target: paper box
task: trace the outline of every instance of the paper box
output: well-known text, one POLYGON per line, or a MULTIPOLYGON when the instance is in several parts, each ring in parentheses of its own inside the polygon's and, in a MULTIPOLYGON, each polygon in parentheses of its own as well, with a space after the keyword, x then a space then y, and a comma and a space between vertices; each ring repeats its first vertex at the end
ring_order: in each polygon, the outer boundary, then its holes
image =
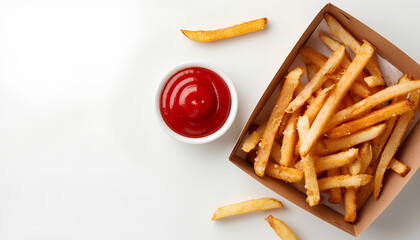
POLYGON ((397 154, 397 158, 412 169, 404 178, 389 171, 385 174, 383 185, 379 199, 375 200, 372 195, 360 211, 354 224, 345 222, 340 211, 336 211, 339 207, 329 207, 323 204, 311 208, 306 201, 306 196, 285 182, 268 177, 261 178, 256 175, 252 165, 244 159, 246 155, 240 148, 250 126, 255 122, 261 122, 262 118, 267 118, 271 111, 277 98, 282 81, 287 72, 300 64, 298 58, 298 50, 305 44, 311 45, 311 35, 316 34, 325 23, 323 19, 325 13, 329 13, 335 18, 360 41, 365 39, 375 46, 379 64, 387 84, 393 84, 402 73, 411 74, 414 79, 420 79, 420 66, 407 55, 380 35, 344 11, 331 4, 327 4, 317 15, 303 34, 279 69, 258 103, 242 131, 229 158, 232 162, 255 179, 283 197, 316 216, 350 234, 358 236, 378 217, 397 195, 418 169, 420 162, 420 150, 418 142, 420 141, 420 128, 415 123, 419 116, 418 112, 409 131, 397 154))

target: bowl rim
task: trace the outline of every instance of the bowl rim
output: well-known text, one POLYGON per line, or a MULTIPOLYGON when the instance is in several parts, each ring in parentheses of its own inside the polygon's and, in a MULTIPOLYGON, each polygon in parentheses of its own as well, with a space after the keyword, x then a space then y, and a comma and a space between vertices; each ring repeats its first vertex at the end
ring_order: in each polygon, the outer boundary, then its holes
POLYGON ((167 72, 161 78, 155 92, 155 112, 157 116, 159 123, 163 129, 167 134, 175 139, 185 143, 194 144, 201 144, 210 142, 215 140, 222 136, 230 128, 234 121, 236 117, 238 106, 238 99, 236 91, 232 81, 222 70, 215 65, 203 62, 193 61, 188 61, 174 66, 167 72), (215 132, 207 136, 199 138, 192 138, 183 136, 175 132, 167 126, 166 122, 163 120, 160 109, 160 98, 162 90, 169 78, 179 71, 191 67, 200 67, 208 69, 214 72, 220 76, 228 87, 231 97, 231 106, 229 115, 222 127, 215 132))

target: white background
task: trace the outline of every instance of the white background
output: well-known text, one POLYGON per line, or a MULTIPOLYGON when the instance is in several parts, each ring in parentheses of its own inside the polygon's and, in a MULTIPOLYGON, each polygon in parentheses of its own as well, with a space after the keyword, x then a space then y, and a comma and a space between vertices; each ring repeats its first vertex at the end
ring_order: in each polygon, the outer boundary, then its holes
MULTIPOLYGON (((241 130, 258 100, 281 64, 312 19, 327 2, 323 1, 225 1, 221 0, 203 1, 192 0, 176 1, 93 0, 39 1, 0 1, 0 239, 274 239, 278 238, 264 220, 269 213, 285 221, 300 239, 353 239, 353 237, 307 213, 264 187, 228 161, 228 156, 241 130), (173 66, 189 60, 203 61, 217 65, 229 75, 236 87, 239 99, 238 115, 231 129, 221 138, 213 143, 197 146, 180 143, 167 136, 157 123, 153 106, 154 91, 162 75, 173 66), (257 33, 213 43, 199 43, 188 40, 180 33, 179 28, 192 29, 222 27, 259 17, 267 17, 269 22, 265 29, 257 33), (221 205, 265 196, 275 197, 284 203, 284 209, 259 212, 211 222, 212 213, 221 205)), ((363 1, 334 1, 335 4, 366 24, 399 47, 416 61, 420 62, 418 9, 420 5, 417 1, 363 1)), ((394 201, 372 225, 361 235, 359 239, 415 239, 420 235, 419 220, 420 210, 418 206, 420 175, 417 173, 394 201)))

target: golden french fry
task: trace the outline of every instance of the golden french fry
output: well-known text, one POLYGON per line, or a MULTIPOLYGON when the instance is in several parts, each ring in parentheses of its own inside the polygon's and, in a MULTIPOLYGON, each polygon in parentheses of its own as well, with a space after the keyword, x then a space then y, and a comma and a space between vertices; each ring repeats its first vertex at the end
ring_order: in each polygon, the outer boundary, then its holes
POLYGON ((212 220, 216 220, 220 218, 226 217, 239 214, 255 211, 262 210, 278 208, 282 208, 283 206, 281 202, 275 199, 267 197, 256 199, 255 199, 237 203, 232 204, 221 207, 217 209, 212 218, 212 220))
POLYGON ((199 31, 181 30, 181 31, 185 36, 192 40, 202 42, 209 42, 222 39, 233 37, 244 34, 256 31, 262 29, 267 23, 267 18, 262 18, 254 20, 235 25, 230 27, 213 30, 197 30, 199 31))
POLYGON ((391 161, 388 166, 388 167, 396 173, 403 177, 407 176, 406 175, 410 170, 410 168, 408 166, 394 158, 393 157, 391 161))
POLYGON ((295 235, 288 227, 285 223, 278 219, 273 217, 274 216, 270 215, 265 219, 267 221, 281 239, 282 240, 298 240, 298 239, 295 235))
POLYGON ((363 206, 373 192, 374 185, 374 181, 371 181, 367 184, 359 188, 356 194, 356 199, 357 211, 359 211, 363 206))
MULTIPOLYGON (((353 223, 355 220, 357 215, 357 211, 356 198, 357 188, 353 187, 350 187, 345 189, 343 198, 344 202, 344 220, 347 222, 353 223)), ((350 169, 346 166, 345 166, 341 168, 341 171, 343 175, 347 175, 350 173, 350 169)))
POLYGON ((327 99, 331 90, 333 89, 335 85, 333 85, 329 87, 322 90, 321 92, 315 99, 307 108, 304 114, 305 115, 307 115, 310 123, 312 123, 318 113, 327 99))
MULTIPOLYGON (((311 64, 305 64, 306 68, 306 70, 308 81, 310 81, 314 78, 316 74, 319 70, 320 69, 311 64)), ((319 88, 314 92, 314 96, 318 96, 321 92, 322 90, 323 89, 319 88)), ((310 105, 309 100, 307 101, 310 105)))
POLYGON ((270 153, 270 157, 276 162, 280 164, 281 160, 281 146, 275 139, 273 142, 272 148, 270 153))
MULTIPOLYGON (((341 202, 342 197, 342 193, 341 188, 331 188, 330 191, 330 196, 328 200, 329 202, 337 204, 341 202)), ((340 171, 339 168, 334 168, 336 169, 331 169, 327 171, 327 176, 330 177, 336 176, 340 175, 340 171)))
MULTIPOLYGON (((320 201, 320 193, 318 187, 317 177, 315 168, 314 157, 310 151, 305 157, 302 157, 302 160, 304 172, 305 182, 307 190, 307 201, 310 206, 316 206, 320 201)), ((309 121, 308 116, 304 115, 305 116, 300 117, 297 124, 298 133, 300 139, 305 139, 306 136, 309 129, 309 121)))
POLYGON ((323 171, 330 170, 336 168, 338 168, 350 163, 356 159, 358 155, 358 149, 356 148, 351 148, 351 149, 341 152, 334 154, 329 155, 318 158, 315 162, 316 168, 316 172, 319 173, 323 171))
POLYGON ((373 126, 347 136, 335 139, 324 139, 323 141, 328 151, 327 153, 333 153, 340 150, 355 146, 356 145, 365 142, 369 141, 377 137, 383 133, 386 127, 386 124, 380 124, 373 126))
POLYGON ((376 93, 369 97, 358 102, 353 105, 334 114, 329 120, 327 124, 324 129, 324 133, 341 123, 354 119, 358 115, 363 113, 369 110, 378 105, 398 96, 406 94, 420 88, 420 80, 416 80, 394 85, 386 88, 376 93))
MULTIPOLYGON (((342 167, 350 163, 357 158, 358 154, 358 149, 352 148, 352 149, 334 154, 317 158, 315 160, 315 165, 316 173, 318 174, 324 171, 325 171, 342 167)), ((299 169, 303 169, 303 162, 299 160, 294 166, 299 169)))
POLYGON ((291 115, 292 114, 286 113, 283 118, 280 124, 279 128, 277 132, 276 137, 278 139, 283 136, 284 132, 285 129, 288 121, 291 115))
POLYGON ((261 141, 261 145, 257 153, 257 157, 255 158, 254 169, 257 175, 261 177, 264 175, 265 168, 267 164, 271 149, 277 132, 281 121, 284 115, 286 107, 288 106, 293 96, 295 90, 299 82, 299 78, 303 75, 304 69, 300 67, 295 69, 288 73, 284 82, 283 86, 281 90, 275 106, 270 116, 261 141))
MULTIPOLYGON (((359 41, 354 38, 347 30, 343 28, 341 24, 334 18, 329 14, 327 13, 324 17, 332 33, 336 36, 356 54, 358 54, 358 53, 362 47, 362 46, 359 41)), ((385 83, 383 79, 382 80, 382 75, 379 68, 377 63, 376 56, 373 56, 371 60, 367 63, 366 68, 369 72, 371 75, 375 76, 381 80, 378 85, 385 85, 385 83)))
POLYGON ((371 175, 365 174, 360 174, 355 176, 349 175, 342 175, 318 179, 318 184, 320 192, 321 191, 327 190, 333 188, 344 187, 348 188, 349 187, 358 187, 363 186, 367 184, 371 181, 372 177, 371 175))
POLYGON ((362 165, 362 161, 360 157, 361 156, 357 156, 355 160, 348 164, 348 169, 350 174, 354 176, 355 175, 359 174, 361 170, 362 165))
MULTIPOLYGON (((305 46, 301 48, 300 53, 303 59, 306 64, 308 73, 315 72, 315 73, 327 62, 327 58, 315 50, 309 47, 305 46)), ((360 76, 363 75, 363 72, 356 78, 356 80, 361 79, 360 80, 353 83, 350 88, 349 91, 363 98, 365 98, 371 95, 371 91, 366 87, 359 82, 363 82, 365 84, 363 79, 360 78, 360 76)), ((344 68, 338 66, 335 72, 339 72, 340 73, 338 78, 334 77, 330 73, 328 77, 333 79, 338 83, 340 76, 344 73, 348 66, 344 68)), ((324 87, 328 87, 334 83, 329 79, 327 79, 324 84, 324 87)), ((341 65, 342 65, 346 58, 344 56, 341 65)), ((334 49, 336 52, 339 48, 334 49)), ((350 63, 352 61, 349 59, 350 63)))
MULTIPOLYGON (((342 45, 339 41, 337 41, 326 35, 321 33, 319 37, 330 49, 334 51, 342 45)), ((356 79, 356 83, 357 82, 361 84, 363 88, 359 90, 363 91, 367 91, 370 96, 370 92, 368 88, 367 89, 365 88, 367 85, 364 79, 364 78, 368 76, 367 74, 366 74, 362 71, 356 79)), ((347 69, 351 63, 351 59, 348 55, 347 53, 346 53, 341 63, 341 66, 343 69, 347 69)), ((357 86, 359 89, 360 85, 359 84, 355 85, 355 84, 352 86, 357 86)))
POLYGON ((367 115, 361 118, 345 123, 330 130, 326 135, 330 138, 337 138, 345 136, 351 134, 360 130, 366 128, 395 116, 402 114, 410 110, 414 107, 413 103, 408 100, 398 102, 390 105, 384 108, 374 111, 367 115))
POLYGON ((264 123, 259 126, 256 130, 247 137, 244 141, 241 149, 246 152, 248 152, 255 148, 255 147, 260 141, 265 129, 267 122, 266 120, 264 123))
MULTIPOLYGON (((377 199, 381 190, 383 177, 387 168, 387 167, 392 159, 398 148, 404 135, 410 124, 414 116, 415 112, 417 108, 405 113, 398 118, 396 125, 382 153, 376 172, 375 177, 374 194, 374 198, 377 199)), ((418 90, 411 93, 409 99, 414 102, 414 105, 417 106, 419 102, 420 90, 418 90)))
POLYGON ((266 168, 265 175, 278 179, 291 183, 292 182, 298 182, 303 181, 303 171, 302 169, 298 169, 287 167, 281 166, 277 164, 272 162, 268 162, 266 168))
MULTIPOLYGON (((320 88, 327 78, 327 74, 334 72, 337 67, 340 63, 345 53, 345 49, 343 45, 343 47, 334 52, 317 73, 305 87, 303 91, 290 103, 285 112, 291 113, 295 111, 304 104, 307 100, 316 90, 320 88)), ((307 48, 304 45, 303 49, 307 48)))
POLYGON ((296 143, 297 133, 296 127, 297 123, 300 113, 300 109, 299 109, 292 113, 291 117, 289 119, 284 132, 283 137, 281 149, 281 159, 280 164, 287 167, 291 164, 293 159, 294 147, 296 143))
POLYGON ((369 87, 373 87, 381 85, 383 85, 383 79, 381 77, 375 76, 371 75, 373 76, 368 76, 364 78, 365 81, 369 87))
MULTIPOLYGON (((295 91, 295 95, 297 95, 304 90, 305 86, 300 80, 299 83, 295 91)), ((310 103, 315 100, 314 96, 313 97, 312 95, 308 98, 307 103, 311 104, 310 103)))
POLYGON ((364 142, 360 147, 359 154, 361 161, 361 167, 360 172, 361 174, 365 173, 370 164, 372 160, 372 146, 371 142, 364 142))
POLYGON ((318 115, 314 121, 306 137, 302 143, 300 150, 300 156, 306 156, 318 138, 320 137, 324 130, 324 128, 336 109, 338 105, 353 83, 355 79, 360 73, 363 69, 369 59, 370 59, 374 52, 373 46, 369 43, 365 41, 364 43, 349 67, 344 74, 340 81, 339 81, 320 111, 318 115))

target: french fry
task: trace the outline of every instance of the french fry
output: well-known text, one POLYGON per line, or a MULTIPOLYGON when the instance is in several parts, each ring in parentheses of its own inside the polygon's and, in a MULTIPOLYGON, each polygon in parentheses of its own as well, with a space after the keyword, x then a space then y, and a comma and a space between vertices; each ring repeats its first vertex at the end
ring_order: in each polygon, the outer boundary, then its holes
MULTIPOLYGON (((312 80, 316 74, 319 70, 319 68, 318 68, 313 65, 309 63, 310 64, 305 64, 306 68, 306 70, 308 81, 312 80)), ((318 96, 321 93, 322 89, 323 88, 319 88, 314 92, 314 96, 318 96)), ((307 102, 310 104, 308 100, 307 102)), ((323 86, 325 83, 324 81, 324 83, 323 86)))
POLYGON ((209 42, 222 39, 233 37, 244 34, 256 31, 262 29, 267 23, 267 18, 262 18, 254 20, 235 25, 230 27, 213 30, 197 30, 199 31, 181 30, 181 31, 185 36, 192 40, 202 42, 209 42))
POLYGON ((241 149, 246 152, 248 152, 253 149, 255 148, 255 147, 260 141, 266 127, 267 122, 266 121, 258 127, 257 130, 252 133, 245 139, 241 149))
POLYGON ((356 148, 351 148, 351 149, 341 152, 317 158, 315 161, 315 165, 316 171, 317 174, 324 171, 333 169, 338 168, 344 166, 348 164, 357 158, 358 154, 358 149, 356 148))
POLYGON ((304 114, 305 115, 307 115, 310 123, 312 123, 318 113, 327 99, 331 90, 333 89, 335 85, 333 85, 329 87, 322 90, 321 92, 315 99, 307 108, 304 114))
MULTIPOLYGON (((295 91, 295 95, 297 95, 304 90, 305 86, 300 80, 299 83, 295 91)), ((307 103, 311 104, 310 103, 315 100, 314 96, 313 97, 312 95, 308 98, 307 103)))
MULTIPOLYGON (((377 199, 379 195, 381 189, 383 177, 388 166, 399 146, 405 133, 409 126, 414 116, 415 112, 417 108, 405 113, 398 118, 396 125, 383 151, 376 171, 375 177, 374 194, 374 198, 377 199)), ((409 99, 413 102, 416 107, 419 104, 420 90, 418 90, 411 93, 409 99)))
POLYGON ((276 139, 278 139, 282 137, 288 121, 291 115, 292 114, 286 113, 285 113, 283 118, 281 122, 278 130, 276 135, 276 139))
POLYGON ((281 160, 281 146, 275 139, 273 142, 272 148, 270 153, 270 157, 276 162, 280 164, 281 160))
POLYGON ((373 46, 369 43, 365 41, 360 50, 349 67, 346 71, 341 79, 330 95, 326 102, 323 106, 318 115, 314 121, 306 137, 302 143, 300 150, 300 156, 306 156, 318 138, 320 137, 324 130, 324 128, 336 109, 338 105, 353 83, 355 79, 360 73, 363 69, 369 59, 370 59, 374 52, 373 46))
POLYGON ((336 113, 330 118, 327 124, 324 129, 324 133, 341 123, 354 119, 356 115, 357 116, 369 110, 378 105, 398 96, 406 94, 420 88, 420 80, 412 81, 394 85, 386 88, 372 95, 367 98, 360 101, 351 106, 336 113))
POLYGON ((361 161, 361 167, 360 172, 361 174, 365 173, 370 164, 372 160, 372 146, 371 142, 364 142, 360 147, 359 154, 361 161))
POLYGON ((406 112, 410 110, 414 107, 413 103, 408 100, 398 102, 390 105, 384 108, 374 111, 367 115, 361 118, 345 123, 330 130, 326 135, 330 138, 337 138, 345 136, 366 128, 393 117, 397 116, 406 112))
POLYGON ((393 157, 391 161, 388 166, 388 167, 396 173, 403 177, 405 177, 410 170, 410 168, 408 166, 394 158, 393 157))
POLYGON ((256 199, 255 199, 237 203, 232 204, 221 207, 217 209, 212 218, 212 220, 216 220, 221 218, 239 214, 246 213, 254 211, 270 209, 278 208, 282 208, 283 206, 281 202, 275 199, 267 197, 256 199))
MULTIPOLYGON (((311 124, 327 99, 330 92, 333 88, 336 85, 331 85, 331 86, 324 89, 321 92, 315 99, 307 108, 304 114, 308 116, 309 122, 311 124)), ((301 143, 301 139, 299 138, 295 146, 294 151, 294 155, 299 155, 299 150, 301 143)))
POLYGON ((369 183, 359 188, 356 194, 356 199, 357 211, 359 211, 363 206, 373 192, 374 185, 374 181, 370 181, 369 183))
POLYGON ((334 72, 344 56, 345 50, 344 45, 343 47, 334 52, 317 73, 305 87, 303 91, 290 103, 285 112, 291 113, 295 111, 304 104, 311 95, 319 88, 320 88, 327 78, 327 74, 334 72))
MULTIPOLYGON (((310 206, 316 206, 320 201, 320 193, 318 187, 317 177, 315 168, 314 157, 310 151, 305 157, 302 157, 302 161, 303 165, 305 182, 307 190, 307 199, 306 199, 310 206)), ((300 140, 305 138, 309 129, 309 118, 305 115, 298 119, 297 127, 300 140)))
POLYGON ((273 217, 274 216, 270 215, 265 219, 267 221, 281 239, 282 240, 298 240, 298 239, 295 235, 288 227, 285 223, 278 219, 273 217))
POLYGON ((297 133, 296 127, 297 123, 300 113, 300 109, 299 109, 292 113, 292 114, 287 123, 283 136, 282 144, 281 149, 281 156, 280 165, 284 166, 288 166, 292 163, 294 150, 294 147, 296 143, 297 133))
POLYGON ((373 87, 381 85, 385 84, 384 83, 382 78, 378 76, 376 76, 370 75, 372 76, 368 76, 364 78, 364 79, 368 86, 373 87))
MULTIPOLYGON (((336 36, 356 54, 358 54, 358 53, 362 47, 362 46, 347 30, 343 28, 339 22, 329 14, 327 13, 324 17, 327 23, 329 28, 334 35, 336 36)), ((377 63, 376 56, 373 56, 371 60, 367 63, 366 68, 369 72, 371 75, 375 76, 381 81, 377 83, 377 85, 371 86, 369 87, 373 87, 379 85, 385 85, 385 83, 383 79, 382 80, 382 75, 379 68, 377 63)))
POLYGON ((371 181, 372 177, 371 175, 365 174, 360 174, 355 176, 349 175, 342 175, 318 179, 318 183, 319 189, 320 191, 324 191, 332 188, 347 187, 345 188, 352 187, 358 187, 363 186, 367 184, 371 181))
MULTIPOLYGON (((355 220, 357 215, 357 211, 356 198, 357 188, 353 187, 349 187, 345 189, 345 190, 343 198, 344 202, 344 220, 347 222, 353 223, 355 220)), ((349 174, 350 170, 347 166, 345 166, 341 168, 343 176, 344 175, 349 174)))
MULTIPOLYGON (((378 137, 378 139, 376 143, 372 145, 372 160, 376 165, 379 160, 378 158, 380 153, 381 153, 384 146, 389 137, 390 136, 395 125, 398 117, 396 116, 387 120, 387 127, 386 129, 382 135, 378 137)), ((411 81, 411 76, 404 74, 399 80, 398 84, 400 84, 411 81)), ((403 94, 394 98, 392 102, 394 103, 405 100, 407 98, 407 94, 403 94)))
MULTIPOLYGON (((326 62, 327 58, 315 50, 309 47, 305 46, 301 48, 300 53, 303 59, 306 64, 308 72, 309 73, 313 71, 317 72, 326 62)), ((360 80, 360 82, 357 81, 352 84, 349 91, 363 98, 365 98, 371 95, 371 91, 367 87, 360 83, 361 82, 365 83, 363 79, 360 80)), ((331 78, 338 82, 340 77, 333 77, 333 75, 329 74, 328 79, 324 82, 324 87, 328 87, 334 83, 329 79, 331 78)), ((339 72, 340 76, 344 73, 347 68, 343 68, 338 66, 335 72, 339 72)), ((361 78, 359 76, 363 75, 362 71, 361 74, 355 79, 357 80, 361 78)), ((346 58, 344 56, 341 65, 342 65, 346 58)), ((334 51, 338 51, 337 47, 334 51)))
POLYGON ((348 169, 350 174, 354 176, 355 175, 359 174, 361 170, 362 165, 362 161, 360 157, 361 156, 357 156, 355 160, 348 164, 348 169))
POLYGON ((299 78, 304 74, 304 68, 297 68, 289 72, 287 75, 280 93, 275 106, 270 116, 261 141, 261 145, 257 153, 257 156, 255 160, 254 169, 257 175, 261 177, 264 175, 265 168, 267 164, 271 149, 277 132, 281 121, 284 115, 286 107, 288 106, 293 96, 295 90, 299 82, 299 78))
POLYGON ((347 136, 335 139, 324 139, 323 141, 327 149, 328 149, 327 154, 333 153, 340 150, 355 146, 356 145, 365 142, 369 141, 377 137, 383 133, 386 127, 386 124, 379 124, 374 126, 373 126, 347 136))
MULTIPOLYGON (((342 45, 339 41, 337 41, 326 35, 321 33, 319 36, 320 39, 333 51, 334 51, 342 45)), ((347 53, 346 53, 340 65, 343 69, 347 69, 350 65, 351 63, 351 59, 348 55, 347 53)), ((356 79, 356 82, 360 83, 361 85, 365 87, 368 86, 365 81, 364 78, 368 76, 367 74, 366 74, 362 71, 356 79)), ((367 90, 370 92, 368 88, 367 90)))
POLYGON ((298 182, 303 181, 303 171, 304 170, 287 167, 281 166, 277 164, 272 162, 268 162, 266 168, 265 175, 278 179, 291 183, 292 182, 298 182))
MULTIPOLYGON (((341 202, 342 198, 342 195, 341 188, 331 188, 330 191, 330 196, 328 200, 329 202, 337 204, 341 202)), ((331 169, 327 171, 327 176, 330 177, 336 176, 340 175, 340 171, 339 168, 334 168, 336 169, 331 169)))

